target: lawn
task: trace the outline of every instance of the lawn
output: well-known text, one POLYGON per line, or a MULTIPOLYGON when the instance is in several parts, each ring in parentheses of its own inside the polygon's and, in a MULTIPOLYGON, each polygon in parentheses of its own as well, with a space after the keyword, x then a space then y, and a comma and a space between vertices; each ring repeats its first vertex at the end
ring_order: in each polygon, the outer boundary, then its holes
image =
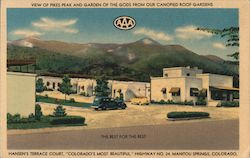
POLYGON ((36 99, 39 102, 50 103, 54 104, 58 104, 66 106, 80 107, 84 108, 88 108, 92 105, 91 103, 77 102, 69 100, 58 99, 44 96, 40 96, 38 95, 37 94, 36 99))
MULTIPOLYGON (((51 120, 57 117, 47 116, 42 116, 41 120, 39 121, 32 122, 26 123, 7 123, 7 129, 31 129, 46 128, 59 127, 76 126, 84 126, 87 124, 61 124, 55 125, 51 124, 51 120)), ((68 117, 67 115, 66 117, 68 117)))

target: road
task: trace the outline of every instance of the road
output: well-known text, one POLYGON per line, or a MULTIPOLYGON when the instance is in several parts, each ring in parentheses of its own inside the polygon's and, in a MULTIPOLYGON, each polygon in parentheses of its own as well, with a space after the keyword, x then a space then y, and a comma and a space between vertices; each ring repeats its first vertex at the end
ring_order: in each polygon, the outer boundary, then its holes
POLYGON ((221 120, 219 121, 188 122, 181 123, 177 122, 172 124, 158 125, 151 125, 115 128, 103 129, 84 129, 68 131, 62 131, 47 133, 41 133, 17 135, 8 135, 8 148, 11 149, 125 149, 161 149, 165 150, 170 149, 174 150, 183 149, 197 149, 195 150, 204 149, 228 150, 239 149, 239 120, 221 120))

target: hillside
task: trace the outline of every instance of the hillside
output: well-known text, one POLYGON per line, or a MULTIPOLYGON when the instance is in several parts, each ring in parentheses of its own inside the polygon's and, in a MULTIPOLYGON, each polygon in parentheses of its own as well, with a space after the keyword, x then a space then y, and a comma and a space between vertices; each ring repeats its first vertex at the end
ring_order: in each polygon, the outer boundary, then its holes
POLYGON ((57 41, 44 41, 40 39, 29 38, 16 41, 12 41, 8 43, 8 59, 22 59, 37 58, 37 73, 42 74, 48 73, 61 74, 69 73, 70 74, 79 74, 94 77, 102 75, 105 75, 112 79, 130 80, 145 81, 149 81, 150 76, 162 76, 162 69, 167 67, 184 66, 198 67, 204 70, 204 72, 238 76, 238 67, 234 65, 231 65, 222 61, 218 62, 218 61, 215 55, 212 59, 209 57, 199 55, 187 49, 180 45, 162 45, 155 41, 149 38, 145 38, 131 43, 121 44, 103 44, 97 43, 79 44, 75 44, 57 41))

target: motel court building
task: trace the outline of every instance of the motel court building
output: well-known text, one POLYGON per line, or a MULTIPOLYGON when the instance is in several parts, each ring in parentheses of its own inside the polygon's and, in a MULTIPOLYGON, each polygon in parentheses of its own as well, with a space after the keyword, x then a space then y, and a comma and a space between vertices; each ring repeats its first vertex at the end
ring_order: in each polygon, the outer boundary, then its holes
MULTIPOLYGON (((120 97, 121 92, 122 93, 125 101, 129 101, 133 98, 143 97, 146 98, 150 99, 150 83, 148 82, 144 82, 124 81, 108 80, 108 86, 110 89, 111 93, 111 97, 114 98, 120 97)), ((95 97, 94 90, 96 86, 96 81, 95 79, 81 78, 71 78, 71 80, 72 90, 75 91, 75 94, 80 95, 84 94, 86 96, 91 97, 95 97)), ((37 79, 42 78, 47 90, 58 92, 59 85, 62 83, 62 77, 44 76, 38 76, 37 79)))
POLYGON ((239 91, 239 89, 233 87, 233 76, 220 75, 216 74, 206 73, 196 67, 192 68, 188 67, 173 67, 171 68, 163 68, 163 77, 151 77, 151 101, 156 101, 158 102, 163 100, 166 101, 170 100, 175 101, 182 101, 180 102, 188 101, 192 101, 197 102, 197 97, 199 93, 203 93, 207 102, 208 102, 208 106, 215 106, 219 105, 221 101, 233 101, 233 93, 239 91))

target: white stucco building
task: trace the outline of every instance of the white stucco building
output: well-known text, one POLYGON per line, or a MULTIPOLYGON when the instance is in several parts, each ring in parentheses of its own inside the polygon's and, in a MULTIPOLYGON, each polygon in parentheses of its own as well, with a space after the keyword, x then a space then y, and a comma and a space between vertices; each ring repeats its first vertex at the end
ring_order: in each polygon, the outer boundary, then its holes
POLYGON ((184 67, 174 67, 172 68, 163 68, 163 77, 151 77, 151 100, 155 101, 159 101, 163 100, 165 101, 169 100, 178 101, 189 101, 193 100, 195 102, 197 99, 197 94, 201 91, 206 94, 206 100, 209 102, 224 100, 227 101, 233 101, 233 92, 240 90, 237 88, 233 88, 233 77, 224 75, 212 74, 209 73, 203 74, 201 69, 196 68, 184 67))
POLYGON ((150 83, 144 82, 120 81, 116 81, 113 80, 109 81, 109 83, 111 86, 112 93, 112 97, 115 98, 120 96, 120 93, 122 93, 125 101, 129 101, 133 98, 139 98, 141 97, 150 99, 150 83))
MULTIPOLYGON (((120 93, 123 93, 124 99, 126 101, 130 101, 130 99, 137 97, 145 97, 149 99, 150 99, 150 83, 146 82, 140 82, 124 81, 108 80, 108 85, 111 91, 111 97, 115 98, 120 96, 120 93)), ((94 89, 96 85, 96 80, 92 79, 82 78, 71 78, 71 84, 73 85, 73 89, 75 89, 77 94, 85 94, 85 96, 93 96, 94 94, 94 89)), ((58 88, 61 82, 62 82, 62 78, 60 77, 43 76, 39 76, 38 78, 42 78, 44 83, 47 88, 54 91, 58 91, 58 88)))
POLYGON ((7 112, 11 114, 19 114, 22 116, 27 116, 32 113, 34 114, 35 110, 35 106, 36 90, 35 85, 36 87, 36 74, 27 73, 13 72, 7 72, 7 112))

